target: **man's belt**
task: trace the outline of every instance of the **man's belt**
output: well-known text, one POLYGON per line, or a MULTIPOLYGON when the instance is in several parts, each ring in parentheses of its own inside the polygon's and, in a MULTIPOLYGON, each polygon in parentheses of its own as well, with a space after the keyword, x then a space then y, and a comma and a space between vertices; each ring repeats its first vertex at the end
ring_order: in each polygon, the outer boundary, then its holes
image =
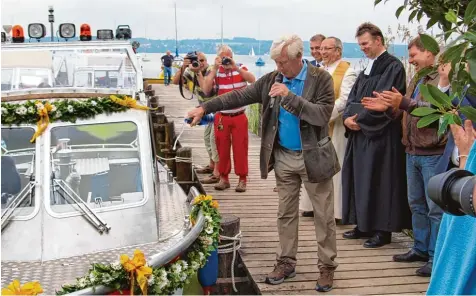
POLYGON ((245 113, 245 110, 243 110, 233 113, 226 113, 220 112, 221 115, 230 117, 234 117, 245 113))

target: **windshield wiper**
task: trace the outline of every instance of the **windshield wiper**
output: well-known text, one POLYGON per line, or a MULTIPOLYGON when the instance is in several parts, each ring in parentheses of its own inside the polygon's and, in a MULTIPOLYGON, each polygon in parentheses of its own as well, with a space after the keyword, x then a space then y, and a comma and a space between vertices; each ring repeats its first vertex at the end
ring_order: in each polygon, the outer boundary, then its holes
POLYGON ((58 186, 79 208, 83 212, 85 216, 84 216, 90 223, 94 225, 101 234, 104 232, 108 232, 111 228, 95 213, 67 183, 61 179, 52 178, 53 185, 52 183, 53 192, 60 194, 64 198, 65 198, 57 189, 58 186))
POLYGON ((15 209, 19 207, 26 198, 26 197, 31 196, 32 192, 35 187, 35 182, 31 181, 25 186, 26 187, 15 196, 8 205, 4 212, 2 213, 1 218, 1 229, 3 230, 5 226, 9 224, 10 219, 13 214, 15 209))

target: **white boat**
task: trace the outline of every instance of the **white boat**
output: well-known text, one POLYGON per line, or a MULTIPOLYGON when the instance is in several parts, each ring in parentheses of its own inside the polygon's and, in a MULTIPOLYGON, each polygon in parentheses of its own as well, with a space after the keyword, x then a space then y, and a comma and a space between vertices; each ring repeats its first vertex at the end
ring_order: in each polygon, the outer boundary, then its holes
POLYGON ((77 41, 79 42, 2 44, 1 92, 2 106, 2 151, 1 258, 2 288, 14 280, 24 282, 38 280, 46 294, 53 294, 67 284, 76 285, 68 291, 77 294, 106 294, 115 290, 92 279, 93 275, 87 273, 92 263, 109 264, 119 260, 121 254, 132 255, 132 251, 138 247, 145 254, 149 267, 160 268, 178 256, 186 260, 185 252, 197 241, 207 223, 203 215, 199 214, 194 225, 190 225, 190 200, 198 195, 198 191, 193 188, 188 196, 171 176, 171 171, 157 159, 152 135, 150 111, 128 108, 136 104, 147 106, 148 102, 143 90, 141 60, 134 53, 130 43, 126 41, 77 41), (33 120, 43 109, 47 110, 47 122, 33 120), (120 98, 129 105, 120 114, 116 112, 120 98), (34 143, 29 142, 37 131, 39 135, 34 143), (12 189, 14 182, 18 176, 18 188, 12 189), (84 277, 84 286, 75 278, 84 277))

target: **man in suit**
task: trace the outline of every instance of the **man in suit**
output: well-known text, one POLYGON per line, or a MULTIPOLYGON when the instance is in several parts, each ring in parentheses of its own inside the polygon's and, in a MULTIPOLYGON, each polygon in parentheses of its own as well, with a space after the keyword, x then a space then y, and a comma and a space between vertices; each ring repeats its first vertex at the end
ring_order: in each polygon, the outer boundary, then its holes
POLYGON ((321 66, 322 60, 321 49, 321 45, 325 38, 327 38, 323 35, 321 34, 317 34, 313 36, 312 36, 310 40, 310 47, 311 55, 316 59, 310 62, 313 66, 321 66))

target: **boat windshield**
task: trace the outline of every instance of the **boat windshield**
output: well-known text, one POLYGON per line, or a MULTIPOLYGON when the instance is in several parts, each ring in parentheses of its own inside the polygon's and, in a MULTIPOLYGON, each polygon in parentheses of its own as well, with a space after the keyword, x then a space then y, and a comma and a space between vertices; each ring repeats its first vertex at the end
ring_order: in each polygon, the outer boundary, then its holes
POLYGON ((42 88, 74 87, 128 89, 135 90, 137 83, 137 73, 127 48, 109 48, 105 46, 93 49, 73 46, 69 47, 30 47, 10 49, 2 49, 2 91, 7 91, 42 88))
POLYGON ((27 195, 25 199, 21 202, 15 211, 15 216, 26 216, 32 213, 37 203, 32 191, 24 189, 28 186, 30 182, 35 180, 35 144, 29 143, 35 131, 32 127, 1 127, 1 134, 1 203, 2 213, 9 205, 13 201, 17 195, 27 195))
POLYGON ((65 213, 78 211, 77 202, 85 203, 91 208, 99 208, 124 207, 143 202, 144 198, 137 125, 132 122, 118 122, 114 123, 87 124, 62 126, 51 128, 51 171, 53 178, 49 202, 54 213, 65 213))

